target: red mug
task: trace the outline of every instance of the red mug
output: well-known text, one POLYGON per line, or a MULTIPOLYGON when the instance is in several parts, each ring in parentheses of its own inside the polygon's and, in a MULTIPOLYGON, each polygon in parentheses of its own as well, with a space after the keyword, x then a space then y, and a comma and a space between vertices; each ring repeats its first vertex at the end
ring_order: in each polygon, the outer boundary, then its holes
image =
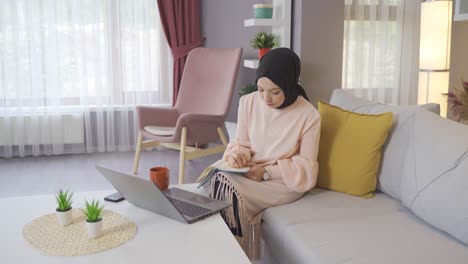
POLYGON ((161 190, 164 190, 168 188, 169 184, 169 169, 166 167, 154 167, 150 169, 150 178, 153 183, 161 190))

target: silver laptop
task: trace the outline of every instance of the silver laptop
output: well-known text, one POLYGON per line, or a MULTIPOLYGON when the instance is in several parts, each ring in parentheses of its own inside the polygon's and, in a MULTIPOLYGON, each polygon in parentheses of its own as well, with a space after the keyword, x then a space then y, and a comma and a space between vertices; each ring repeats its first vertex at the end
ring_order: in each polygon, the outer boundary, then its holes
POLYGON ((98 170, 125 198, 129 202, 136 206, 156 213, 185 223, 192 223, 199 220, 216 213, 232 205, 226 202, 212 199, 205 196, 173 187, 166 190, 162 191, 151 181, 99 166, 95 166, 98 170))

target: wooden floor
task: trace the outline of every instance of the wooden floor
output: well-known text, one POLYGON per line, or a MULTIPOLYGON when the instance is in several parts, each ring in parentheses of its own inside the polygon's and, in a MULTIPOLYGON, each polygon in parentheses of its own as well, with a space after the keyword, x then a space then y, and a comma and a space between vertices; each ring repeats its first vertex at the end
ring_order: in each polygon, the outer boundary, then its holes
MULTIPOLYGON (((55 156, 47 156, 5 159, 0 157, 0 197, 22 196, 44 194, 52 194, 60 188, 69 189, 76 192, 97 190, 112 189, 112 186, 95 170, 95 165, 101 165, 112 168, 132 174, 134 152, 115 152, 113 153, 74 154, 55 156)), ((174 150, 166 149, 153 151, 143 151, 141 155, 140 164, 138 173, 138 177, 149 178, 149 168, 157 166, 167 166, 170 170, 170 182, 177 185, 178 175, 178 170, 179 152, 174 150)), ((186 183, 194 182, 203 169, 222 157, 222 153, 218 154, 196 159, 191 161, 186 161, 185 178, 186 183)))

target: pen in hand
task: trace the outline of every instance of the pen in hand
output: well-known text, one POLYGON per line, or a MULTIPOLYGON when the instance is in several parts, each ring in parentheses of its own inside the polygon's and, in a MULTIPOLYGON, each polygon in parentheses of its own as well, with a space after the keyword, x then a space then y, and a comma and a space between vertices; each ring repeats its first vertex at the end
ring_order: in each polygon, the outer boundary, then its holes
POLYGON ((240 147, 239 138, 236 138, 236 143, 237 151, 239 159, 238 161, 237 159, 237 164, 239 169, 240 168, 244 166, 241 163, 242 154, 240 150, 240 147))
MULTIPOLYGON (((239 138, 236 138, 237 152, 240 159, 241 154, 240 149, 239 138)), ((242 167, 239 161, 238 160, 238 164, 239 168, 242 167)))

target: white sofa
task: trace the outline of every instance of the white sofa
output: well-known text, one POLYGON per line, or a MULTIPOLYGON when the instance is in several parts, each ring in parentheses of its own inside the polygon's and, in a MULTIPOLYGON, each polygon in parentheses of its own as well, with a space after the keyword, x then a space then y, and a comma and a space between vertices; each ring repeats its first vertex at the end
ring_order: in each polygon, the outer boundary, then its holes
POLYGON ((344 263, 348 264, 383 263, 468 263, 468 211, 468 127, 440 117, 428 111, 438 112, 438 106, 431 104, 422 106, 402 107, 383 105, 356 98, 337 88, 333 93, 330 103, 351 111, 375 114, 388 111, 394 112, 394 125, 384 148, 379 175, 378 191, 373 199, 365 199, 332 191, 315 188, 296 202, 266 210, 263 217, 262 230, 264 258, 268 263, 344 263))

